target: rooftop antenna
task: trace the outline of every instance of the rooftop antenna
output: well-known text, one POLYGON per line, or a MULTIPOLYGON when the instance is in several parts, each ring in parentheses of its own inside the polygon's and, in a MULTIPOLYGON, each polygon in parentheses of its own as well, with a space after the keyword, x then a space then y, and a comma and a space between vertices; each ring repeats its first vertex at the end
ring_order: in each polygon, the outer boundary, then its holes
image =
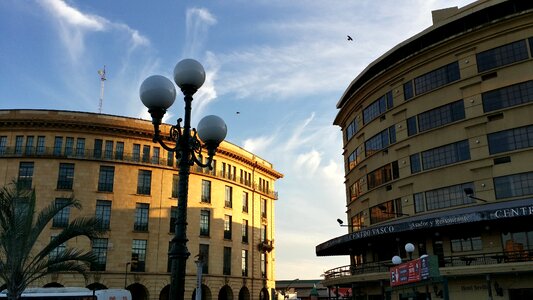
POLYGON ((106 73, 105 66, 104 64, 104 68, 100 70, 98 70, 98 73, 100 77, 101 83, 100 97, 99 102, 99 109, 98 111, 100 115, 102 113, 102 109, 104 94, 104 82, 106 79, 106 73))

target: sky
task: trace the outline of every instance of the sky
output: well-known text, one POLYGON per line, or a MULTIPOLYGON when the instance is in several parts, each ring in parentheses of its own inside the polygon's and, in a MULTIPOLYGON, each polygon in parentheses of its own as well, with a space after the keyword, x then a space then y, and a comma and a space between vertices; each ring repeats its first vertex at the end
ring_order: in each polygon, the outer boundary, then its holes
MULTIPOLYGON (((201 62, 207 73, 206 83, 194 96, 192 119, 194 127, 203 115, 216 114, 223 118, 228 126, 227 141, 244 148, 273 163, 275 169, 285 175, 274 186, 280 197, 275 203, 276 280, 320 279, 324 271, 349 264, 348 257, 316 257, 315 252, 316 245, 348 232, 347 227, 338 227, 337 218, 346 220, 346 196, 344 184, 344 168, 341 129, 332 124, 337 113, 336 104, 352 80, 370 63, 399 43, 431 26, 431 10, 470 4, 471 0, 262 0, 189 1, 185 0, 133 1, 129 0, 1 0, 0 5, 0 109, 49 109, 99 112, 100 80, 98 69, 107 68, 102 113, 150 119, 138 96, 139 86, 147 76, 158 74, 171 78, 175 64, 183 58, 192 58, 201 62), (354 41, 346 40, 349 34, 354 41)), ((179 92, 177 101, 169 110, 165 122, 171 123, 184 114, 179 92)))

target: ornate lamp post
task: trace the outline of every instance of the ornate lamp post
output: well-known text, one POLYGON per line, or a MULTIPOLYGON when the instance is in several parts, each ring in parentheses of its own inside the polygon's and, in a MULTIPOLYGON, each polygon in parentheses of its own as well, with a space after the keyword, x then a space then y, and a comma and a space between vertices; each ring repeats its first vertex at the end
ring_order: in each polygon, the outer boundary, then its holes
POLYGON ((205 80, 205 71, 201 64, 195 60, 186 59, 179 62, 174 69, 174 80, 184 94, 185 112, 183 129, 181 125, 182 118, 177 119, 177 124, 171 127, 168 140, 175 142, 174 148, 165 144, 159 128, 166 110, 173 104, 176 96, 176 91, 172 82, 165 77, 158 75, 151 76, 144 80, 139 91, 141 100, 151 114, 154 131, 153 141, 159 143, 165 150, 174 152, 179 165, 178 199, 177 216, 175 227, 175 234, 171 241, 171 248, 169 252, 169 258, 171 262, 170 300, 184 300, 186 269, 186 261, 190 255, 186 245, 188 240, 186 235, 187 221, 188 183, 191 166, 196 165, 213 169, 211 165, 218 145, 224 140, 227 132, 227 126, 222 119, 214 115, 206 116, 199 122, 197 130, 191 128, 190 123, 192 96, 203 84, 205 80), (204 164, 202 151, 204 147, 207 151, 207 160, 204 164))

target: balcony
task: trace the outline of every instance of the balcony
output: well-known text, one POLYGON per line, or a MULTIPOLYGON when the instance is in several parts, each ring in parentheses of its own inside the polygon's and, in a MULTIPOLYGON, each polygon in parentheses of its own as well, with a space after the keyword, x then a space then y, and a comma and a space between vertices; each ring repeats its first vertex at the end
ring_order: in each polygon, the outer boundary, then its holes
MULTIPOLYGON (((0 157, 13 158, 11 157, 34 158, 54 158, 69 159, 92 160, 132 163, 142 165, 160 166, 170 168, 177 169, 174 159, 158 158, 151 157, 143 160, 139 153, 114 152, 113 155, 105 151, 94 151, 94 149, 58 149, 54 147, 23 147, 0 147, 0 157)), ((192 173, 209 175, 218 178, 226 179, 253 189, 256 191, 278 200, 278 193, 274 191, 261 189, 259 185, 243 178, 238 177, 234 174, 228 175, 228 173, 217 172, 208 168, 202 168, 197 166, 190 169, 192 173)))
MULTIPOLYGON (((494 265, 502 266, 508 263, 514 263, 533 262, 533 249, 530 250, 507 252, 496 252, 471 255, 461 255, 447 256, 439 258, 439 268, 470 267, 494 265)), ((357 275, 373 273, 389 272, 389 268, 394 265, 388 260, 386 261, 364 263, 359 265, 353 266, 348 265, 339 267, 324 272, 325 280, 357 275)))

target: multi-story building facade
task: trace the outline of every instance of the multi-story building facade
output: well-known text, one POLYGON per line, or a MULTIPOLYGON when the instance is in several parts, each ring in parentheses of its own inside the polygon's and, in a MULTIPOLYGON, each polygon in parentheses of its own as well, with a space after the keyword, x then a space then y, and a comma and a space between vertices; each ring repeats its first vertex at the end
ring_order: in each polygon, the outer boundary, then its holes
MULTIPOLYGON (((87 286, 93 288, 127 288, 132 291, 133 299, 168 299, 170 278, 168 258, 169 243, 174 234, 177 202, 178 174, 177 162, 172 152, 168 152, 152 141, 153 129, 151 122, 139 119, 100 114, 66 111, 32 110, 0 110, 0 180, 4 186, 16 179, 35 189, 39 208, 73 195, 84 207, 80 210, 61 211, 41 238, 40 243, 45 243, 71 219, 81 216, 97 216, 108 230, 104 237, 92 241, 80 239, 68 243, 65 247, 90 248, 98 255, 99 263, 93 265, 87 282, 81 275, 56 274, 43 278, 34 284, 38 286, 87 286)), ((272 164, 237 146, 225 141, 218 148, 212 169, 192 167, 189 182, 187 244, 191 254, 186 267, 186 299, 194 299, 197 277, 197 258, 202 256, 202 299, 270 299, 275 284, 274 271, 274 203, 277 198, 273 183, 283 175, 272 168, 272 164)), ((163 124, 162 132, 167 135, 171 126, 163 124)))
POLYGON ((348 234, 333 238, 317 246, 317 256, 349 255, 351 264, 327 271, 323 284, 330 287, 351 287, 355 299, 529 299, 533 298, 533 1, 480 0, 460 9, 456 7, 433 12, 433 26, 401 43, 373 62, 349 85, 337 105, 339 112, 334 123, 342 128, 344 139, 345 178, 347 198, 348 234), (406 243, 414 244, 414 258, 426 254, 437 258, 439 276, 415 283, 391 287, 389 271, 392 256, 399 256, 406 261, 408 255, 404 249, 406 243))

